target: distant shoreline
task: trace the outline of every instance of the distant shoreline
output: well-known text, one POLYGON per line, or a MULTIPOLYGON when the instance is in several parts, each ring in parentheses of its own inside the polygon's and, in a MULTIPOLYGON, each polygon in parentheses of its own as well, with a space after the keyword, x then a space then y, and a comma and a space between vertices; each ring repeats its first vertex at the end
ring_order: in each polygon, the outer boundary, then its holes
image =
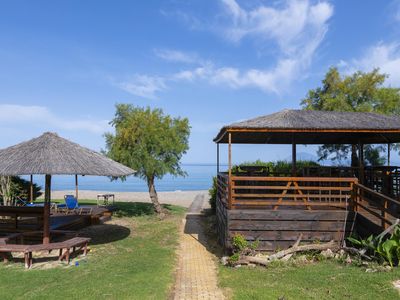
MULTIPOLYGON (((189 207, 193 200, 197 197, 203 197, 203 208, 209 207, 208 200, 209 199, 208 190, 196 190, 194 191, 168 191, 158 192, 159 200, 162 204, 168 204, 177 205, 185 207, 189 207)), ((96 200, 98 194, 115 194, 115 201, 128 202, 146 202, 150 203, 150 197, 148 192, 117 192, 101 191, 83 190, 79 190, 78 195, 78 199, 91 200, 96 200)), ((65 195, 70 194, 75 195, 75 190, 63 190, 61 191, 52 191, 51 195, 52 199, 63 199, 65 195)), ((42 196, 38 199, 43 199, 43 194, 42 196)))

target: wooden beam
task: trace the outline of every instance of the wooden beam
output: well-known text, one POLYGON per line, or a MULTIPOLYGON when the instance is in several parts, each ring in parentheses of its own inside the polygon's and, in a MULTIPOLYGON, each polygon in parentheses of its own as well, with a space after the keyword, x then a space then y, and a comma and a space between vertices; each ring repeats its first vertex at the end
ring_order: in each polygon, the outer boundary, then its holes
POLYGON ((293 140, 292 145, 292 175, 293 177, 296 176, 297 167, 296 166, 296 144, 293 140))
POLYGON ((75 196, 78 201, 78 176, 76 173, 75 178, 75 196))
POLYGON ((274 181, 283 182, 287 181, 310 182, 357 182, 357 179, 353 177, 301 177, 273 176, 275 177, 269 176, 265 177, 251 176, 232 176, 232 180, 243 181, 269 181, 267 182, 274 181))
POLYGON ((43 228, 43 244, 48 244, 50 241, 50 209, 51 189, 51 175, 47 174, 45 176, 45 198, 44 207, 43 228))
POLYGON ((232 194, 231 190, 232 186, 232 145, 232 137, 230 131, 228 134, 228 176, 228 208, 230 209, 232 206, 232 194))
POLYGON ((364 149, 364 145, 361 143, 359 143, 359 177, 360 183, 363 184, 364 182, 364 149))
POLYGON ((273 128, 232 128, 226 129, 224 128, 219 132, 217 136, 214 140, 214 142, 218 143, 222 141, 227 133, 231 132, 231 133, 235 132, 262 133, 269 132, 274 133, 272 132, 285 133, 345 133, 343 134, 350 133, 375 133, 380 134, 391 133, 395 133, 400 134, 400 129, 310 129, 312 128, 307 129, 303 129, 299 128, 295 129, 273 128))
POLYGON ((231 147, 232 149, 231 138, 231 133, 229 133, 228 136, 228 172, 229 178, 231 177, 232 161, 232 155, 231 151, 232 153, 231 147))
POLYGON ((304 133, 308 132, 313 133, 321 132, 326 133, 400 133, 400 129, 304 129, 298 128, 298 129, 264 128, 252 128, 254 129, 246 128, 231 128, 226 131, 231 133, 236 132, 293 132, 295 133, 300 132, 304 133))
POLYGON ((30 203, 33 203, 33 197, 34 199, 33 190, 33 176, 31 173, 30 178, 30 203))
POLYGON ((219 158, 219 143, 217 143, 217 176, 219 174, 220 170, 219 163, 220 165, 219 158))

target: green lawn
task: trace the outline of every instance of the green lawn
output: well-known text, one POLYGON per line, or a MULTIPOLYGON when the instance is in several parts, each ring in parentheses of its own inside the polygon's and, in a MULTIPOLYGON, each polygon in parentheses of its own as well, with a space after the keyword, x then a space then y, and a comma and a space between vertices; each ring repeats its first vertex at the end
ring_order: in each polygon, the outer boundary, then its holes
POLYGON ((233 299, 323 299, 400 299, 400 294, 392 286, 391 282, 400 279, 400 269, 398 268, 390 272, 370 273, 366 273, 364 268, 343 265, 332 261, 324 261, 316 263, 299 266, 272 266, 269 268, 264 268, 258 267, 253 269, 244 267, 238 269, 221 266, 219 270, 220 286, 226 289, 227 293, 231 295, 233 299))
MULTIPOLYGON (((88 234, 94 235, 87 258, 78 258, 80 265, 62 266, 57 266, 50 269, 35 268, 30 270, 25 270, 22 263, 0 264, 0 299, 136 299, 167 299, 174 279, 175 251, 178 241, 178 229, 185 208, 173 206, 167 206, 171 213, 166 219, 161 221, 153 214, 151 205, 146 203, 118 203, 119 210, 113 218, 112 224, 94 226, 86 229, 88 234)), ((94 203, 90 201, 79 201, 83 203, 94 203)))

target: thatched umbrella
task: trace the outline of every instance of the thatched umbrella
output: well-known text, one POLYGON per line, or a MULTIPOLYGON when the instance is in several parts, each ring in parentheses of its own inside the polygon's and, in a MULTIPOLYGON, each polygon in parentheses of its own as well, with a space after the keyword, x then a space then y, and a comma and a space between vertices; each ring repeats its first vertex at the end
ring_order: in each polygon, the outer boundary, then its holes
POLYGON ((112 160, 101 154, 60 137, 54 133, 46 132, 41 136, 5 149, 0 150, 0 175, 7 176, 29 175, 38 174, 45 175, 45 194, 44 225, 43 242, 48 244, 49 240, 50 226, 49 222, 51 190, 51 175, 88 175, 118 177, 132 175, 135 171, 123 165, 112 160))

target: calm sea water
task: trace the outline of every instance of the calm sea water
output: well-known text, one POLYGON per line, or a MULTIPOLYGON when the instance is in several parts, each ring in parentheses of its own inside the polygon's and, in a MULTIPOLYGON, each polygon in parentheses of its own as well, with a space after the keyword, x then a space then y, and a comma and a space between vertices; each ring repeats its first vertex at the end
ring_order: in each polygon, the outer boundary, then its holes
MULTIPOLYGON (((216 166, 209 164, 185 164, 181 166, 189 175, 185 177, 174 177, 167 174, 163 179, 156 182, 156 189, 159 191, 175 191, 180 190, 184 191, 197 190, 205 190, 210 188, 212 182, 212 178, 216 173, 216 166)), ((143 192, 148 190, 145 181, 132 176, 127 178, 124 182, 120 180, 112 181, 108 177, 88 176, 78 176, 79 185, 79 189, 84 190, 90 190, 122 192, 143 192)), ((71 190, 75 189, 75 176, 52 176, 52 190, 71 190)), ((44 176, 40 175, 34 175, 34 182, 44 187, 44 176)), ((30 177, 24 176, 28 181, 30 177)))

